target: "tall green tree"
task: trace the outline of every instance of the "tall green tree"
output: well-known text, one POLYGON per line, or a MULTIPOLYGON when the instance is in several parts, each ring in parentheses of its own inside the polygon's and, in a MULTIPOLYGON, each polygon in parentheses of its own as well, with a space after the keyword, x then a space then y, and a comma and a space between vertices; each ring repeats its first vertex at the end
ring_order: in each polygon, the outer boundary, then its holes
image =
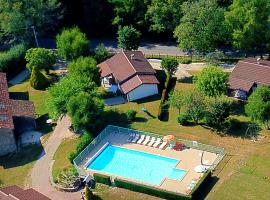
POLYGON ((120 27, 118 31, 118 47, 123 49, 126 50, 136 50, 139 48, 140 42, 141 33, 138 31, 132 26, 123 26, 125 27, 120 27))
POLYGON ((173 58, 163 58, 161 62, 161 68, 167 72, 170 76, 173 76, 176 72, 178 68, 178 63, 177 59, 173 58))
POLYGON ((233 0, 233 4, 229 7, 229 11, 225 13, 226 24, 228 25, 229 31, 232 35, 231 34, 232 39, 232 43, 235 48, 240 49, 247 51, 262 51, 266 49, 270 52, 270 0, 233 0))
POLYGON ((61 114, 65 114, 67 111, 67 104, 72 96, 76 96, 77 95, 81 92, 94 93, 96 93, 97 88, 95 83, 91 82, 91 79, 85 76, 79 77, 81 76, 66 76, 68 77, 62 79, 57 83, 52 86, 48 89, 49 95, 49 97, 47 103, 48 108, 51 110, 51 114, 53 118, 58 118, 61 114))
POLYGON ((103 43, 99 44, 95 49, 95 53, 94 58, 98 61, 96 62, 100 63, 107 59, 110 55, 110 54, 103 43))
POLYGON ((269 87, 263 86, 259 86, 251 95, 248 99, 248 101, 245 107, 245 112, 246 112, 248 116, 250 116, 252 120, 257 121, 263 123, 266 129, 269 129, 270 111, 270 91, 269 87))
POLYGON ((89 50, 89 41, 84 33, 80 31, 81 30, 77 27, 73 27, 75 28, 68 29, 64 29, 61 33, 56 36, 56 43, 59 55, 69 60, 79 58, 77 57, 83 56, 87 54, 89 50))
POLYGON ((81 77, 83 76, 88 77, 91 81, 92 82, 96 83, 96 85, 99 85, 100 83, 100 74, 98 66, 97 68, 97 63, 95 59, 91 57, 79 57, 79 58, 75 60, 71 63, 68 66, 69 76, 77 76, 81 77))
POLYGON ((38 90, 42 90, 46 88, 47 86, 48 88, 49 83, 46 77, 41 73, 39 69, 36 68, 38 67, 34 67, 32 70, 30 78, 30 83, 31 87, 38 90))
POLYGON ((180 114, 181 108, 185 105, 186 99, 185 101, 186 96, 185 92, 176 90, 173 91, 173 92, 169 94, 169 104, 173 107, 177 109, 178 109, 178 114, 180 114))
POLYGON ((24 40, 34 39, 33 32, 31 27, 35 25, 36 31, 40 34, 42 34, 55 29, 58 25, 59 21, 62 17, 61 4, 56 0, 10 0, 0 0, 0 35, 11 35, 24 40))
POLYGON ((56 57, 54 53, 50 49, 40 48, 30 48, 32 49, 28 49, 26 53, 25 58, 27 62, 27 65, 26 65, 29 71, 33 71, 31 70, 35 67, 40 70, 44 68, 47 72, 49 70, 56 61, 56 57))
POLYGON ((150 5, 149 5, 147 10, 146 17, 150 22, 149 31, 154 31, 159 33, 168 32, 173 32, 177 25, 179 25, 180 20, 182 16, 181 7, 182 3, 186 0, 152 0, 150 5))
POLYGON ((97 98, 94 94, 84 93, 86 92, 81 92, 77 95, 71 97, 67 105, 67 111, 70 117, 71 117, 72 123, 75 128, 82 128, 89 131, 95 131, 96 125, 96 121, 97 123, 101 119, 101 115, 103 111, 104 107, 104 104, 102 100, 98 97, 97 98))
POLYGON ((219 7, 216 0, 200 0, 196 1, 188 1, 183 3, 182 8, 183 17, 181 19, 180 24, 176 28, 174 32, 174 36, 177 40, 179 48, 186 51, 196 50, 202 52, 208 52, 212 51, 217 47, 218 43, 224 40, 226 31, 225 27, 224 18, 224 9, 219 7))
POLYGON ((109 1, 113 6, 113 8, 115 16, 113 20, 113 24, 119 26, 132 25, 137 28, 143 26, 145 21, 145 14, 147 10, 147 6, 149 5, 150 1, 151 0, 109 0, 109 1))
POLYGON ((204 95, 212 97, 222 96, 220 95, 226 94, 228 87, 228 75, 227 73, 222 71, 223 70, 219 68, 214 66, 209 66, 205 68, 194 78, 194 81, 197 89, 201 91, 204 95))

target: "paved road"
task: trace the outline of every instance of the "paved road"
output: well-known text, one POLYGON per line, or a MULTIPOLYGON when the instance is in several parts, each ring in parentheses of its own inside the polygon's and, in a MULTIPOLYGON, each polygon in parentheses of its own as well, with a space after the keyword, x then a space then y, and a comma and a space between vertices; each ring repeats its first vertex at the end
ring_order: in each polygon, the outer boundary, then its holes
POLYGON ((49 179, 51 175, 50 167, 53 159, 54 154, 64 138, 67 138, 72 136, 68 129, 70 125, 70 121, 68 117, 63 117, 62 120, 59 120, 55 129, 45 145, 44 150, 45 151, 41 156, 37 162, 35 164, 31 172, 32 187, 38 191, 42 193, 47 196, 53 200, 79 200, 80 198, 80 194, 79 192, 73 193, 68 193, 57 191, 50 183, 50 179, 49 179))

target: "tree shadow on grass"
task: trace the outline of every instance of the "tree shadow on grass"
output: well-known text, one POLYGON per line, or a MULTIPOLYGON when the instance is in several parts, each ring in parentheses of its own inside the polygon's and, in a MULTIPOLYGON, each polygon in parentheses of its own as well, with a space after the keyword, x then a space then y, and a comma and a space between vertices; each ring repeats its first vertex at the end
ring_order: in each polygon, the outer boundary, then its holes
POLYGON ((40 116, 36 119, 37 129, 37 130, 41 132, 44 136, 45 135, 53 131, 53 127, 57 126, 56 125, 56 123, 50 124, 49 124, 45 122, 49 119, 49 115, 47 114, 45 114, 40 116))
POLYGON ((189 76, 191 77, 185 77, 181 79, 178 80, 179 83, 183 83, 192 84, 193 82, 193 76, 189 76))
POLYGON ((36 145, 31 145, 23 148, 17 153, 4 156, 0 157, 0 166, 1 166, 5 169, 13 168, 16 167, 23 166, 27 164, 37 160, 44 155, 44 151, 43 147, 39 144, 34 144, 36 145))
POLYGON ((136 117, 134 120, 134 122, 147 122, 148 120, 146 118, 140 117, 136 117))
POLYGON ((238 116, 243 115, 241 116, 246 116, 245 111, 245 103, 241 101, 233 101, 232 107, 231 110, 233 115, 237 115, 238 116))
POLYGON ((27 92, 9 92, 9 95, 11 99, 18 100, 29 100, 29 93, 27 92))

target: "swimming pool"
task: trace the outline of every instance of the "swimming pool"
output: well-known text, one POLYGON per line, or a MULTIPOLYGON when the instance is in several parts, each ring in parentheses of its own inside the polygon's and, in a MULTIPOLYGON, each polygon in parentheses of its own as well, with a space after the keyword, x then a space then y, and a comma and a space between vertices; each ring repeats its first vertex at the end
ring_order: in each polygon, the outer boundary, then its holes
POLYGON ((164 178, 168 178, 176 180, 180 179, 185 175, 186 171, 174 168, 179 161, 179 160, 168 158, 161 156, 146 153, 137 151, 109 145, 87 166, 87 169, 94 170, 112 175, 118 176, 135 180, 148 183, 155 185, 160 185, 160 184, 164 178))

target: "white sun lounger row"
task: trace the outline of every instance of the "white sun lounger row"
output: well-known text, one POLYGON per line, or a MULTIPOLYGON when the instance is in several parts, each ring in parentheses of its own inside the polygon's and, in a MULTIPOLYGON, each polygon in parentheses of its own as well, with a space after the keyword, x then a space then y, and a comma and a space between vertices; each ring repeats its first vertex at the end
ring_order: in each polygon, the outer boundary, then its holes
POLYGON ((160 147, 159 148, 162 149, 167 145, 167 142, 162 142, 162 139, 161 138, 151 137, 149 136, 141 135, 138 141, 137 140, 137 144, 147 145, 148 146, 152 146, 156 148, 158 148, 158 147, 160 144, 160 147))

